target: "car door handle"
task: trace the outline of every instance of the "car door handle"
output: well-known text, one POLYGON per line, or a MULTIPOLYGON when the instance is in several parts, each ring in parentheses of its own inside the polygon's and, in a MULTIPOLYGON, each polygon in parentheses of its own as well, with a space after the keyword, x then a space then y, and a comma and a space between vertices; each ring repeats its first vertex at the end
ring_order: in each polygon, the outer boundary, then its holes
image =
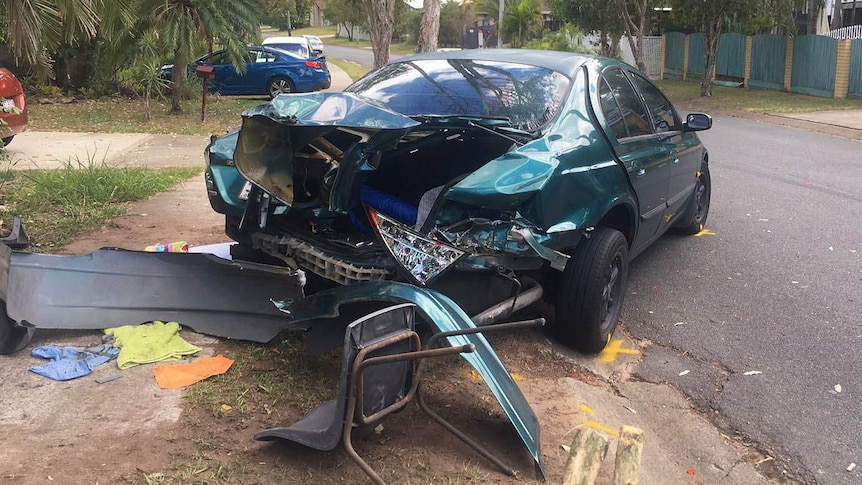
POLYGON ((637 177, 641 177, 645 175, 646 171, 641 165, 639 162, 636 161, 631 163, 632 173, 637 177))

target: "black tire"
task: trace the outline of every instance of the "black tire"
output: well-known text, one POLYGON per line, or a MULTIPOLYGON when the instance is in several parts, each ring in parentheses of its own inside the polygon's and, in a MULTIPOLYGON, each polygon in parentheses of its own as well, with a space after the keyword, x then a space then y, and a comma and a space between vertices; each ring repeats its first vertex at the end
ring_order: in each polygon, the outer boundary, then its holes
POLYGON ((285 93, 286 94, 295 92, 295 87, 290 79, 282 76, 278 76, 271 79, 267 85, 267 92, 271 98, 275 98, 279 94, 285 93))
POLYGON ((12 141, 14 137, 14 135, 8 137, 2 138, 2 141, 4 146, 8 146, 12 141))
POLYGON ((604 227, 597 227, 588 238, 583 240, 575 249, 562 275, 555 301, 555 325, 557 338, 565 345, 586 353, 597 353, 607 345, 616 328, 625 295, 629 265, 627 240, 620 231, 604 227))
POLYGON ((680 233, 690 235, 696 234, 702 230, 705 226, 709 210, 711 195, 711 180, 708 166, 704 164, 697 179, 694 191, 684 214, 674 226, 674 230, 680 233))

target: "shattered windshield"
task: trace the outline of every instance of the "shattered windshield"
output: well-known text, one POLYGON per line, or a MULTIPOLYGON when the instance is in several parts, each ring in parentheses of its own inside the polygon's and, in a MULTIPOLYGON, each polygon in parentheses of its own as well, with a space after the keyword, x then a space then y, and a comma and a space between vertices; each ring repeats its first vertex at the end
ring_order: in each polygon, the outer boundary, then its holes
POLYGON ((422 115, 444 116, 461 115, 508 118, 515 128, 532 131, 544 125, 555 116, 569 89, 570 79, 559 72, 531 65, 504 62, 457 59, 402 61, 385 66, 354 84, 345 91, 381 101, 394 111, 411 116, 422 115))

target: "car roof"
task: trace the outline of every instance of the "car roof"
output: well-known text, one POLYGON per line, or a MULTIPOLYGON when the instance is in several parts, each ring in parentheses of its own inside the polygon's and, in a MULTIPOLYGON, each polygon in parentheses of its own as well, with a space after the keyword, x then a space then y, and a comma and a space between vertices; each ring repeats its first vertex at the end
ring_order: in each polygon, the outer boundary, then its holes
POLYGON ((275 43, 306 43, 307 41, 306 37, 288 36, 284 36, 282 37, 269 37, 263 40, 263 45, 275 43))
POLYGON ((417 60, 448 59, 479 60, 507 62, 532 65, 560 72, 571 77, 581 65, 590 60, 598 60, 604 64, 612 63, 616 61, 595 56, 574 53, 554 51, 519 49, 498 49, 473 49, 425 53, 397 59, 394 63, 417 60))

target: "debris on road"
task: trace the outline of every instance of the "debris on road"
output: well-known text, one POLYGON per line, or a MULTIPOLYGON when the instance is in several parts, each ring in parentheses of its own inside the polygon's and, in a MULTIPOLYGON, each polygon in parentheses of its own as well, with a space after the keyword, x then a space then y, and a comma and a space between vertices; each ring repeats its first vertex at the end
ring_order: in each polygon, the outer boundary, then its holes
POLYGON ((681 372, 680 371, 679 376, 684 376, 690 373, 690 370, 685 370, 681 372))
POLYGON ((747 371, 742 374, 745 376, 751 376, 758 375, 762 375, 762 371, 752 370, 751 371, 747 371))

